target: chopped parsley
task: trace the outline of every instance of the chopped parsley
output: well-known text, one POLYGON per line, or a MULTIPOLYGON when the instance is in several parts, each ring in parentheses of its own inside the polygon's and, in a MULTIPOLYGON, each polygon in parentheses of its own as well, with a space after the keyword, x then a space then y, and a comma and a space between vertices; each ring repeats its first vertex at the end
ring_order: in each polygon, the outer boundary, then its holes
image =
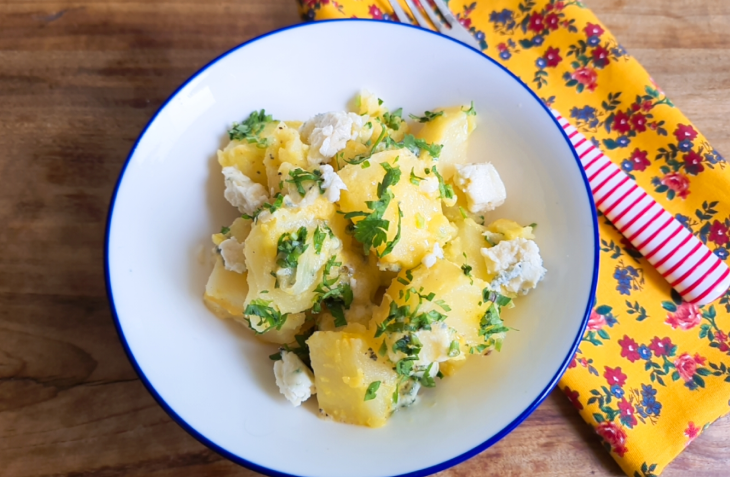
POLYGON ((347 323, 344 313, 344 309, 349 309, 354 297, 352 289, 349 283, 340 281, 340 273, 331 278, 330 275, 333 267, 340 267, 342 263, 336 261, 336 256, 332 256, 325 265, 322 282, 316 287, 314 302, 312 308, 312 313, 320 313, 322 310, 322 304, 325 304, 334 317, 334 321, 335 327, 345 326, 347 323))
POLYGON ((412 372, 414 363, 417 359, 414 357, 408 357, 400 360, 396 363, 395 370, 398 375, 403 376, 410 376, 412 372))
POLYGON ((454 190, 451 184, 446 184, 443 178, 438 171, 436 166, 433 166, 431 170, 435 174, 438 179, 439 185, 439 189, 440 197, 447 200, 455 198, 454 190))
POLYGON ((400 127, 402 120, 402 107, 390 113, 387 112, 383 114, 383 121, 386 126, 394 131, 398 131, 400 127))
POLYGON ((249 143, 256 144, 257 147, 264 148, 268 145, 267 139, 259 137, 260 134, 268 123, 273 121, 272 116, 266 114, 264 109, 252 112, 247 119, 240 123, 234 122, 232 127, 228 132, 230 140, 234 140, 245 141, 249 143))
POLYGON ((536 223, 532 223, 528 226, 531 227, 533 229, 535 229, 536 228, 538 224, 536 223))
POLYGON ((401 142, 397 142, 388 136, 385 140, 386 147, 393 149, 406 148, 419 157, 422 151, 428 152, 434 159, 438 159, 443 146, 439 144, 430 144, 424 140, 416 138, 410 134, 406 134, 401 142))
POLYGON ((224 235, 226 235, 230 232, 230 228, 225 226, 224 225, 221 229, 220 233, 224 235))
POLYGON ((313 334, 315 328, 311 328, 302 334, 295 335, 295 340, 298 346, 297 347, 293 347, 287 344, 285 344, 280 348, 278 352, 269 356, 272 361, 282 360, 282 351, 295 353, 306 365, 310 365, 309 347, 307 343, 308 338, 313 334))
POLYGON ((324 241, 328 236, 332 238, 334 234, 330 228, 326 225, 319 225, 315 228, 313 239, 315 251, 317 255, 321 254, 322 248, 324 241))
POLYGON ((318 187, 321 194, 325 193, 322 185, 324 181, 320 170, 309 171, 299 168, 288 171, 291 178, 286 180, 287 183, 295 184, 298 193, 303 197, 307 192, 303 185, 306 182, 312 182, 318 187))
POLYGON ((422 377, 419 380, 422 386, 427 387, 435 387, 435 380, 430 374, 432 368, 434 363, 430 363, 426 369, 425 370, 422 377))
POLYGON ((491 302, 480 322, 479 327, 479 335, 484 337, 485 345, 479 345, 477 348, 484 346, 481 350, 477 349, 480 353, 485 349, 494 345, 498 352, 501 348, 502 340, 501 334, 509 331, 509 328, 505 327, 500 315, 501 308, 512 304, 512 299, 485 288, 483 292, 484 303, 491 302))
POLYGON ((408 333, 399 339, 393 344, 392 349, 394 353, 400 352, 408 356, 413 356, 418 357, 419 353, 423 346, 416 334, 412 333, 408 333))
POLYGON ((373 381, 368 387, 365 394, 364 401, 367 401, 375 399, 376 397, 377 392, 381 384, 381 381, 373 381))
POLYGON ((429 122, 438 117, 442 116, 444 114, 443 110, 435 113, 430 111, 425 111, 424 116, 420 117, 416 116, 412 114, 409 115, 410 118, 421 123, 429 122))
POLYGON ((413 167, 410 174, 410 182, 415 185, 417 186, 419 185, 421 180, 425 180, 425 178, 415 175, 413 167))
POLYGON ((298 265, 298 261, 301 256, 308 248, 308 244, 306 244, 307 232, 306 227, 302 226, 295 232, 291 233, 287 232, 280 236, 277 243, 277 258, 276 262, 279 267, 285 269, 292 269, 294 274, 298 265))
POLYGON ((472 275, 473 266, 468 265, 467 260, 467 256, 465 252, 463 254, 465 262, 461 267, 461 269, 465 276, 469 277, 470 281, 470 285, 474 283, 472 275))
POLYGON ((255 316, 259 318, 258 326, 263 325, 267 326, 261 331, 257 330, 251 323, 250 319, 248 317, 249 327, 257 334, 262 334, 272 329, 275 329, 279 330, 286 321, 288 314, 283 314, 275 308, 270 306, 271 301, 260 299, 253 299, 246 307, 243 314, 247 316, 255 316))
POLYGON ((387 346, 385 340, 384 340, 378 352, 378 354, 382 357, 384 357, 387 353, 387 346))
POLYGON ((448 356, 452 358, 460 355, 459 343, 457 340, 453 340, 450 344, 448 354, 448 356))
POLYGON ((475 116, 478 114, 477 113, 474 106, 474 101, 471 101, 471 105, 469 109, 467 110, 462 109, 462 111, 466 113, 467 116, 475 116))
POLYGON ((376 252, 377 256, 381 258, 391 253, 401 236, 401 224, 403 215, 399 204, 398 207, 398 226, 396 235, 392 241, 388 242, 387 235, 390 224, 388 220, 382 219, 385 212, 395 195, 387 189, 399 182, 401 175, 400 167, 393 167, 387 163, 380 163, 386 172, 382 182, 377 186, 378 201, 367 201, 366 204, 371 212, 358 211, 345 214, 345 218, 349 219, 361 217, 362 219, 353 224, 354 237, 363 245, 365 255, 369 253, 370 249, 376 249, 385 243, 387 247, 381 252, 376 252))

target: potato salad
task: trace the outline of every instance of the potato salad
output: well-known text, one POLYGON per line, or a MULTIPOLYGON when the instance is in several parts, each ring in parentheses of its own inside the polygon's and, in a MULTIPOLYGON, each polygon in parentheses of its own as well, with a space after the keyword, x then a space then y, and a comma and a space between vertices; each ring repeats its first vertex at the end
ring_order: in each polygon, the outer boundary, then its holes
POLYGON ((372 427, 382 426, 394 412, 417 402, 419 394, 455 373, 465 362, 500 350, 510 330, 508 315, 516 299, 534 289, 546 273, 535 238, 535 224, 527 225, 503 219, 490 221, 489 214, 507 200, 505 187, 494 164, 484 162, 468 163, 467 142, 478 121, 474 103, 404 115, 402 109, 388 109, 379 97, 364 91, 357 96, 353 110, 321 113, 303 122, 277 120, 261 109, 227 131, 231 142, 218 154, 227 200, 241 215, 213 236, 215 265, 204 292, 205 303, 218 317, 234 319, 252 331, 256 338, 279 346, 272 359, 272 376, 284 397, 296 407, 316 394, 320 414, 335 421, 372 427))

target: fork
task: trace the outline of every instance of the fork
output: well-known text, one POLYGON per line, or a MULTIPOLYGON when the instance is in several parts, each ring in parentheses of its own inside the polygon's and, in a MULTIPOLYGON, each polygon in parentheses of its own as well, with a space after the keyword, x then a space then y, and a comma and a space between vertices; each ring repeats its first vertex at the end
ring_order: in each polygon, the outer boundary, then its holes
POLYGON ((419 4, 421 8, 412 0, 405 0, 405 1, 412 13, 412 17, 406 14, 406 13, 397 0, 388 0, 393 10, 400 22, 413 24, 413 19, 418 26, 427 29, 432 29, 431 24, 443 35, 450 37, 478 50, 481 50, 480 44, 452 13, 443 0, 431 0, 439 12, 440 16, 427 6, 428 0, 420 0, 419 4), (432 24, 423 16, 422 11, 426 13, 432 24), (420 2, 426 2, 425 6, 420 2))
MULTIPOLYGON (((687 302, 697 305, 709 304, 724 295, 730 286, 730 268, 704 244, 639 186, 624 171, 614 164, 594 145, 556 111, 550 110, 566 133, 586 174, 596 207, 624 236, 687 302)), ((441 19, 430 7, 428 0, 420 0, 417 6, 413 0, 405 0, 413 16, 408 16, 397 0, 388 0, 399 21, 413 25, 413 21, 422 28, 432 30, 431 23, 441 33, 481 51, 479 45, 466 28, 462 26, 442 0, 430 0, 439 12, 441 19), (428 16, 430 22, 423 16, 422 11, 428 16)))

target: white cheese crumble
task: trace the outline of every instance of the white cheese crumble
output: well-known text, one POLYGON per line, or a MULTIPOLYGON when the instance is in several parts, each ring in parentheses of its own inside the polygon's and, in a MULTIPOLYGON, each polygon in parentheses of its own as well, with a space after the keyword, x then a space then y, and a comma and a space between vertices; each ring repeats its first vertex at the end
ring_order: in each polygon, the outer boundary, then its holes
POLYGON ((224 196, 230 204, 237 208, 242 213, 252 215, 269 197, 267 193, 266 188, 259 184, 254 182, 235 167, 230 166, 222 168, 226 186, 224 196))
POLYGON ((316 389, 314 383, 314 376, 312 372, 301 360, 295 353, 285 351, 281 350, 281 360, 274 362, 274 372, 277 386, 282 394, 295 406, 299 406, 302 402, 307 400, 311 395, 316 394, 316 389))
MULTIPOLYGON (((449 354, 450 347, 452 342, 457 339, 456 330, 450 328, 443 322, 431 323, 431 330, 421 330, 414 333, 422 345, 418 355, 418 359, 413 363, 415 367, 422 370, 432 363, 436 364, 450 359, 449 354)), ((388 340, 388 357, 393 363, 397 363, 402 358, 406 357, 405 353, 398 351, 393 351, 392 347, 394 343, 404 337, 406 333, 394 333, 388 340)), ((435 375, 438 370, 434 372, 433 367, 431 372, 435 375)))
POLYGON ((434 244, 432 252, 425 255, 422 260, 422 264, 428 268, 430 268, 436 263, 437 259, 443 259, 444 255, 443 250, 438 242, 434 244))
POLYGON ((467 205, 470 212, 475 213, 481 213, 493 210, 497 207, 503 204, 506 199, 506 189, 497 171, 492 164, 488 163, 482 164, 474 164, 456 165, 456 173, 454 177, 454 184, 463 191, 467 199, 467 205))
POLYGON ((494 277, 490 284, 490 288, 508 296, 524 295, 536 287, 537 283, 543 278, 546 272, 537 244, 533 241, 522 238, 517 238, 513 240, 502 241, 493 247, 481 249, 481 253, 485 260, 488 273, 494 277))
POLYGON ((348 190, 346 185, 330 165, 325 164, 320 166, 323 182, 322 187, 325 191, 325 197, 328 201, 333 203, 339 201, 340 197, 340 190, 348 190))
POLYGON ((244 243, 239 243, 236 239, 232 237, 221 242, 218 247, 222 256, 226 270, 232 271, 240 274, 246 272, 247 270, 244 253, 245 245, 244 243))
POLYGON ((419 182, 419 186, 420 190, 428 194, 433 194, 439 190, 439 182, 437 178, 432 176, 429 176, 419 182))
POLYGON ((363 118, 357 114, 340 111, 319 114, 302 124, 299 130, 302 139, 310 145, 308 156, 310 163, 317 164, 329 162, 339 151, 345 148, 347 141, 358 138, 363 125, 363 118))

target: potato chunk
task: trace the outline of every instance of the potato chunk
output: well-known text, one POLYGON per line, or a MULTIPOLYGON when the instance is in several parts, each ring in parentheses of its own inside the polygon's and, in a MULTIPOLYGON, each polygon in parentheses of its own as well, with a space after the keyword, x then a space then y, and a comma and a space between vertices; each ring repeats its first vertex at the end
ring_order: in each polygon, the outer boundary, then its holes
POLYGON ((423 139, 429 143, 439 144, 443 145, 438 162, 440 172, 447 181, 455 174, 455 164, 463 164, 467 162, 467 139, 476 126, 475 116, 465 113, 468 108, 454 107, 441 110, 443 114, 424 124, 417 137, 423 139))
POLYGON ((419 314, 433 311, 446 316, 444 323, 455 329, 460 340, 466 347, 461 346, 462 352, 470 346, 477 346, 485 341, 479 333, 481 320, 487 310, 489 303, 483 303, 482 290, 486 287, 486 283, 478 278, 473 278, 473 283, 463 272, 460 267, 447 260, 438 260, 431 268, 419 267, 411 272, 412 280, 402 272, 387 290, 384 299, 371 324, 371 329, 375 330, 388 316, 391 302, 395 301, 398 306, 409 305, 413 311, 420 303, 419 314), (432 294, 432 299, 425 298, 432 294))
MULTIPOLYGON (((438 189, 434 190, 421 187, 410 180, 411 172, 420 177, 426 175, 424 171, 431 164, 418 158, 407 149, 385 151, 374 155, 369 160, 370 166, 364 168, 358 164, 351 164, 341 169, 340 176, 349 189, 341 193, 340 205, 343 212, 372 212, 367 202, 378 201, 379 184, 383 182, 386 172, 381 163, 393 168, 400 168, 400 180, 389 188, 395 198, 391 200, 382 218, 388 222, 387 233, 388 242, 393 241, 397 235, 399 208, 402 213, 401 224, 401 238, 389 254, 384 254, 387 242, 380 245, 375 250, 379 256, 378 264, 381 270, 398 270, 415 266, 426 254, 431 252, 435 243, 444 244, 453 237, 456 231, 442 212, 438 189)), ((356 216, 353 221, 357 225, 362 219, 356 216)))
POLYGON ((472 218, 456 221, 458 229, 457 236, 446 245, 444 249, 445 258, 455 264, 460 266, 465 265, 471 268, 470 272, 472 277, 487 281, 490 278, 483 258, 481 254, 481 249, 490 246, 483 235, 486 230, 485 227, 477 223, 472 218))
POLYGON ((337 421, 371 427, 380 427, 384 425, 392 412, 393 408, 392 396, 396 388, 398 377, 389 363, 379 360, 369 340, 365 336, 353 333, 330 331, 317 331, 308 339, 312 367, 314 371, 318 402, 321 412, 337 421), (379 386, 372 399, 365 400, 368 389, 374 382, 380 382, 379 386))

